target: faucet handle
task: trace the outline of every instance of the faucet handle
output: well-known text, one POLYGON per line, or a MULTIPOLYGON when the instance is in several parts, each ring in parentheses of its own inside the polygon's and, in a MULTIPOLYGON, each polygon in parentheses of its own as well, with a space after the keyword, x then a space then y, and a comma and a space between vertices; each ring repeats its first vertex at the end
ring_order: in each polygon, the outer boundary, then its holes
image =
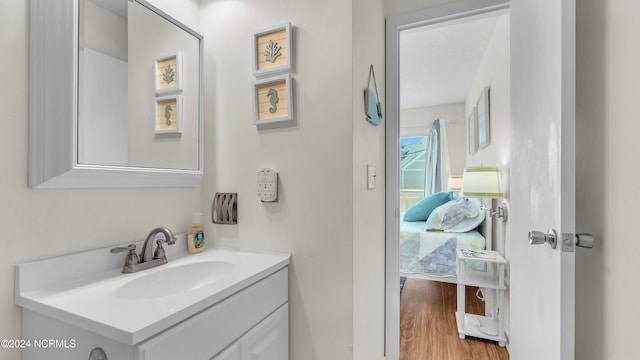
POLYGON ((115 247, 110 250, 111 253, 118 253, 126 251, 129 251, 126 258, 123 268, 122 273, 130 273, 135 272, 135 268, 139 261, 137 254, 135 252, 136 246, 135 244, 131 244, 125 247, 115 247))
MULTIPOLYGON (((166 254, 164 249, 162 246, 162 244, 164 241, 160 239, 159 238, 156 242, 157 246, 155 251, 154 254, 154 259, 166 258, 166 254)), ((172 244, 168 242, 166 242, 169 244, 172 244)))
POLYGON ((131 244, 125 247, 115 247, 110 250, 111 253, 118 253, 126 251, 133 252, 135 251, 136 247, 136 245, 135 244, 131 244))

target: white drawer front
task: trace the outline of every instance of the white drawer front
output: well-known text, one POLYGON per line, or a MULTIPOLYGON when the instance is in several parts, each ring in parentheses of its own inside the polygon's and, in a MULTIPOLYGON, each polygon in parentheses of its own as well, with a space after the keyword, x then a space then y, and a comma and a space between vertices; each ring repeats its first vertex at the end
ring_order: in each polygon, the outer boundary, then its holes
POLYGON ((232 343, 282 305, 288 301, 288 268, 285 268, 217 304, 140 345, 138 355, 138 360, 173 360, 177 359, 208 360, 232 343))

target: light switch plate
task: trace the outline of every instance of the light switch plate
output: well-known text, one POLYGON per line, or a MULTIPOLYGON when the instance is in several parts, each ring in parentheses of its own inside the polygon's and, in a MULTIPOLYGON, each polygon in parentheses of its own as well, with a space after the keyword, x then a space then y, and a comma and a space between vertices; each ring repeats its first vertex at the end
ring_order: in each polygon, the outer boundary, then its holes
POLYGON ((367 165, 367 190, 371 190, 376 188, 376 167, 373 165, 367 165))

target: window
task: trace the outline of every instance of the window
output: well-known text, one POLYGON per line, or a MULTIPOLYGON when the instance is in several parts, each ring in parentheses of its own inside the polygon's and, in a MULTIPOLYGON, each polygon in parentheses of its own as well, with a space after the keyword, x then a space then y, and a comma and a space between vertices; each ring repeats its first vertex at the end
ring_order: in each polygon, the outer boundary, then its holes
POLYGON ((400 189, 404 190, 411 189, 424 190, 425 174, 425 163, 426 141, 425 137, 401 138, 401 148, 400 152, 401 158, 401 176, 400 189))
POLYGON ((400 179, 400 211, 406 211, 409 207, 422 199, 424 195, 425 175, 425 164, 426 142, 426 137, 408 137, 400 139, 400 166, 401 170, 400 179))

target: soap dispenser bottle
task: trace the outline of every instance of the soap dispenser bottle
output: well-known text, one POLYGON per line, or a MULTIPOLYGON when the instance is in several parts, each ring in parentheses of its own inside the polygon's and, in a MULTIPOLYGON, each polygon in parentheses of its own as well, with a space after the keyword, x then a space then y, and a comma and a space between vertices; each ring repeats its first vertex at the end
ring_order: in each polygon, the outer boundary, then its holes
POLYGON ((187 240, 189 253, 193 254, 201 252, 204 248, 205 244, 204 227, 201 222, 202 214, 197 212, 194 216, 194 223, 190 229, 188 233, 188 238, 187 240))

